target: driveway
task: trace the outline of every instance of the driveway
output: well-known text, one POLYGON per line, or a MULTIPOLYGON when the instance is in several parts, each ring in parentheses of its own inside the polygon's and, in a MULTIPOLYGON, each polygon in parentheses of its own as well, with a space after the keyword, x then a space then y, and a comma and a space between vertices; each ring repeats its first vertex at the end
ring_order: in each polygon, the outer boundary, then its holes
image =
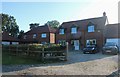
POLYGON ((112 73, 113 72, 118 70, 118 55, 104 55, 100 53, 94 54, 84 54, 79 51, 71 51, 73 52, 69 52, 68 57, 68 61, 63 61, 58 63, 44 64, 28 65, 23 65, 5 66, 4 64, 3 69, 3 75, 108 75, 112 73))

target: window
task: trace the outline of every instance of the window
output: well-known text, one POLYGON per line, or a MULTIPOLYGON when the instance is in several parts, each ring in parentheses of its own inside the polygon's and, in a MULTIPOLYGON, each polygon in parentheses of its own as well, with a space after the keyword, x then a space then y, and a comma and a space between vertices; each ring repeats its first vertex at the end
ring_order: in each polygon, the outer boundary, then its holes
POLYGON ((65 46, 66 45, 66 41, 64 40, 60 40, 57 42, 61 45, 65 46))
POLYGON ((64 29, 60 29, 59 32, 59 34, 64 34, 64 29))
POLYGON ((42 38, 46 38, 46 33, 44 33, 42 34, 41 35, 42 38))
POLYGON ((37 34, 33 34, 33 38, 36 38, 37 34))
POLYGON ((74 27, 72 28, 71 29, 71 34, 76 34, 77 33, 77 29, 78 28, 74 27))
POLYGON ((90 26, 88 26, 88 32, 94 32, 94 25, 90 26))
POLYGON ((91 39, 86 41, 86 45, 96 45, 96 39, 91 39))
POLYGON ((22 38, 26 39, 27 35, 23 35, 25 36, 22 38))

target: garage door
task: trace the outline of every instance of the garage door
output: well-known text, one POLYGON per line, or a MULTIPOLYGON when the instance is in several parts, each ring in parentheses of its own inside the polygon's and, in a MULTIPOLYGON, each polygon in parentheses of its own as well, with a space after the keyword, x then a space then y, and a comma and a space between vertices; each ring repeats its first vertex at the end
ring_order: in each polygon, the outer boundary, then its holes
POLYGON ((120 38, 118 39, 119 38, 115 38, 113 39, 107 39, 106 42, 115 42, 118 46, 120 51, 120 38))

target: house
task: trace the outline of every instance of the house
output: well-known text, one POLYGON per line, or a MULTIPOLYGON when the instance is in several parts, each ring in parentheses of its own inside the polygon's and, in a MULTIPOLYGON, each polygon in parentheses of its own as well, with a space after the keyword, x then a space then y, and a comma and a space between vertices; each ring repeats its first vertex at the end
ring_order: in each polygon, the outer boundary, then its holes
POLYGON ((21 40, 20 38, 21 43, 24 44, 30 44, 37 43, 42 44, 51 43, 55 43, 55 35, 56 29, 55 29, 51 27, 46 24, 46 25, 36 27, 30 30, 25 33, 24 34, 22 38, 21 40))
POLYGON ((104 35, 105 39, 105 42, 115 42, 119 47, 120 49, 120 23, 115 23, 117 24, 107 24, 105 27, 104 35))
POLYGON ((2 44, 5 45, 15 44, 19 44, 19 39, 16 38, 11 36, 10 35, 8 32, 4 31, 2 33, 2 44))
POLYGON ((108 24, 108 20, 105 12, 104 11, 103 16, 99 17, 86 19, 80 20, 75 21, 63 22, 59 28, 56 32, 56 43, 61 43, 59 44, 65 45, 65 42, 68 42, 69 44, 70 50, 78 50, 82 49, 88 45, 89 44, 95 44, 97 45, 99 49, 103 47, 101 46, 103 46, 105 41, 104 34, 105 25, 108 24))

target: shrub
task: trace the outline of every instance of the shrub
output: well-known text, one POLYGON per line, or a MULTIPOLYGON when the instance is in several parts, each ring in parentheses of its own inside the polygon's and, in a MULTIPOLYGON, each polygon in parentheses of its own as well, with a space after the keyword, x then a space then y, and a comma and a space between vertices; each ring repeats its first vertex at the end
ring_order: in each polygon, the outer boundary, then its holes
POLYGON ((61 51, 66 49, 66 46, 62 46, 58 44, 47 44, 43 45, 37 44, 31 45, 25 44, 22 44, 18 45, 3 45, 2 48, 5 49, 10 49, 8 48, 13 49, 17 49, 18 47, 18 50, 24 50, 22 51, 30 49, 28 50, 32 51, 43 51, 44 48, 44 51, 61 51))

